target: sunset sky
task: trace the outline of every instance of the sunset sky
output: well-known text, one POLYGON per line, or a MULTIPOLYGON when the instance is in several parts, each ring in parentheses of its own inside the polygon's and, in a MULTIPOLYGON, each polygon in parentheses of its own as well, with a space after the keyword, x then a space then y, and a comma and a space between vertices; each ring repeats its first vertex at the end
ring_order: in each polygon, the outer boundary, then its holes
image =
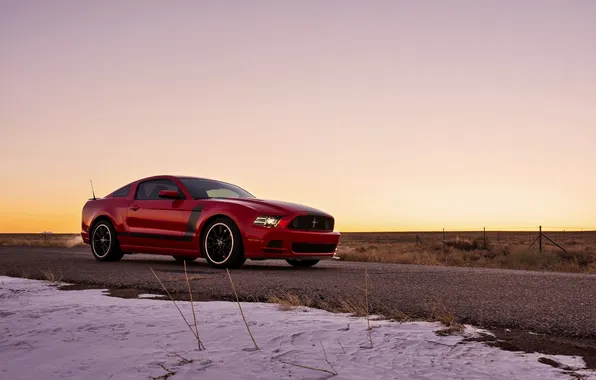
POLYGON ((596 228, 596 2, 588 0, 434 1, 419 0, 403 1, 49 1, 1 0, 0 9, 0 232, 79 232, 81 207, 91 195, 90 178, 99 197, 134 179, 157 174, 181 174, 214 178, 232 182, 260 197, 308 204, 334 214, 339 231, 467 229, 549 226, 596 228))

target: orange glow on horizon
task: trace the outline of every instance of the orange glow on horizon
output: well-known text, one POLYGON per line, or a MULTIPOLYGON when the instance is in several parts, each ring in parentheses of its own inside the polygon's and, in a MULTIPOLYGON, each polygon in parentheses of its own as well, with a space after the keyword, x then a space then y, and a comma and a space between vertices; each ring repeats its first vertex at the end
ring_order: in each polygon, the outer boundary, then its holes
POLYGON ((596 86, 594 46, 596 3, 549 3, 538 1, 458 4, 415 2, 371 5, 273 2, 266 4, 189 3, 182 7, 146 3, 142 8, 126 2, 98 2, 82 5, 67 5, 34 0, 35 6, 13 2, 0 6, 0 47, 3 55, 0 83, 0 232, 79 232, 81 207, 91 195, 90 178, 99 197, 135 179, 157 174, 185 174, 232 181, 259 197, 307 204, 334 214, 338 231, 382 231, 551 226, 596 227, 596 176, 592 175, 596 156, 596 86))

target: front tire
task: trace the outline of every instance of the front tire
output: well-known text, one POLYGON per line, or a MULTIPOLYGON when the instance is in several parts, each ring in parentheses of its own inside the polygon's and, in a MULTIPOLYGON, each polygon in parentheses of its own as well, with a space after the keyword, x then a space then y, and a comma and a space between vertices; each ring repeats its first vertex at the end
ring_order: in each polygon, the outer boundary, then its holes
POLYGON ((311 267, 317 264, 320 260, 294 260, 288 259, 287 262, 294 267, 311 267))
POLYGON ((91 232, 90 244, 92 253, 95 259, 99 261, 106 262, 118 261, 123 257, 124 253, 121 251, 115 230, 109 221, 102 220, 95 224, 91 232))
POLYGON ((238 268, 242 266, 246 260, 240 231, 234 222, 228 218, 224 217, 218 217, 206 225, 202 240, 202 248, 205 258, 209 265, 215 268, 238 268))

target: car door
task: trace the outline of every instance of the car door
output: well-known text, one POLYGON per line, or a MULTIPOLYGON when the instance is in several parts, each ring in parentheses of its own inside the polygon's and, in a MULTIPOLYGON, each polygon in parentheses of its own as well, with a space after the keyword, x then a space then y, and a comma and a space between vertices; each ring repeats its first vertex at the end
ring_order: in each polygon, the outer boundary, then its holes
POLYGON ((134 196, 127 213, 127 223, 130 233, 130 244, 137 246, 163 248, 185 248, 188 244, 184 236, 187 222, 193 202, 186 199, 164 199, 159 196, 160 190, 171 190, 178 191, 184 198, 184 194, 175 182, 166 178, 162 179, 153 179, 141 182, 137 186, 134 196))

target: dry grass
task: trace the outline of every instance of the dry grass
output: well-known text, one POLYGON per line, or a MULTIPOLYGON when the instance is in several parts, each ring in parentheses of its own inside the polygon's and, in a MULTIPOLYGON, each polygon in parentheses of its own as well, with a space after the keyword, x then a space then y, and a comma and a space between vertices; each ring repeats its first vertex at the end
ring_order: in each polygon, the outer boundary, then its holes
MULTIPOLYGON (((367 301, 363 300, 359 303, 349 300, 342 301, 338 304, 331 304, 303 296, 292 293, 285 293, 281 295, 271 296, 267 298, 267 302, 277 304, 281 310, 286 311, 301 307, 309 307, 321 309, 334 313, 345 313, 355 317, 362 317, 366 318, 368 324, 367 331, 370 345, 361 347, 362 348, 373 348, 370 321, 375 320, 370 317, 367 308, 367 301)), ((436 331, 437 335, 446 335, 458 333, 464 329, 464 325, 459 322, 453 313, 448 310, 444 305, 439 302, 427 302, 424 308, 424 314, 410 315, 394 308, 390 308, 385 305, 381 307, 382 311, 375 312, 379 318, 396 322, 418 321, 437 322, 441 323, 445 327, 436 331)), ((368 295, 362 298, 371 298, 370 291, 368 289, 368 295)), ((349 324, 344 330, 350 330, 349 324)))
POLYGON ((63 277, 63 273, 55 273, 50 269, 41 270, 41 271, 46 280, 52 283, 59 283, 61 282, 63 277))
POLYGON ((510 241, 497 243, 487 238, 485 245, 483 238, 470 239, 456 238, 444 242, 436 241, 422 244, 413 242, 385 243, 349 242, 341 244, 338 248, 338 255, 341 260, 407 264, 433 265, 538 270, 568 272, 596 273, 596 244, 580 242, 576 240, 556 242, 566 248, 566 252, 549 243, 544 245, 543 252, 539 252, 536 246, 527 249, 530 244, 523 241, 510 241))
POLYGON ((280 309, 285 311, 290 310, 294 308, 303 306, 306 307, 313 307, 313 303, 312 299, 306 298, 302 298, 295 294, 288 293, 280 296, 275 295, 268 297, 267 302, 272 303, 278 304, 280 309))
MULTIPOLYGON (((329 303, 293 293, 284 293, 280 295, 273 295, 268 297, 266 301, 278 305, 280 309, 286 311, 301 307, 305 307, 322 309, 334 313, 345 313, 355 317, 365 317, 369 322, 374 319, 369 319, 370 313, 370 304, 368 300, 371 296, 369 287, 361 289, 368 294, 363 294, 363 298, 361 302, 357 302, 350 300, 343 300, 336 304, 329 303)), ((435 302, 425 306, 426 311, 425 316, 418 315, 412 316, 400 310, 382 305, 377 304, 383 311, 378 313, 381 318, 397 322, 404 322, 414 320, 423 320, 433 322, 439 322, 453 331, 460 331, 462 325, 458 323, 454 315, 446 309, 444 305, 435 302)), ((368 330, 370 330, 370 323, 368 330)))
MULTIPOLYGON (((151 267, 150 269, 156 279, 160 284, 162 288, 166 293, 180 314, 185 323, 188 327, 193 335, 196 339, 198 346, 199 351, 205 348, 200 338, 198 331, 198 327, 196 324, 196 316, 194 306, 192 308, 193 317, 195 321, 195 330, 193 330, 191 325, 188 321, 164 284, 151 267)), ((189 295, 191 302, 192 306, 192 292, 188 277, 186 270, 186 265, 184 266, 185 272, 185 277, 188 285, 189 291, 189 295)))
MULTIPOLYGON (((321 300, 316 300, 307 296, 303 296, 292 293, 282 293, 267 297, 266 302, 277 304, 281 310, 285 311, 300 307, 318 308, 336 313, 345 313, 359 317, 365 317, 367 314, 367 309, 365 304, 358 303, 351 300, 344 300, 337 304, 330 304, 321 300)), ((396 311, 395 315, 400 315, 396 311)))
POLYGON ((327 373, 331 375, 331 377, 338 375, 338 373, 333 366, 329 360, 322 342, 321 340, 320 342, 324 356, 324 359, 331 369, 332 370, 330 370, 308 366, 297 364, 285 361, 279 361, 284 364, 285 364, 302 368, 309 369, 313 370, 327 373))
POLYGON ((245 316, 237 293, 235 287, 233 280, 229 271, 229 269, 226 269, 227 274, 233 291, 235 296, 236 300, 238 306, 245 325, 256 350, 260 350, 253 335, 251 331, 248 323, 245 316))
MULTIPOLYGON (((365 266, 364 273, 363 287, 356 285, 354 286, 363 291, 363 298, 360 303, 350 300, 343 300, 338 304, 330 304, 322 301, 292 293, 285 293, 268 297, 267 302, 278 304, 281 310, 289 310, 299 307, 310 307, 322 309, 334 313, 346 313, 356 317, 365 317, 367 322, 367 329, 370 346, 361 346, 361 348, 373 348, 372 330, 370 314, 370 299, 375 298, 370 289, 370 276, 365 266)), ((461 332, 465 328, 450 311, 439 301, 425 301, 425 315, 411 316, 399 310, 384 305, 380 305, 379 318, 399 322, 404 322, 410 320, 424 320, 432 322, 439 322, 445 327, 435 332, 440 335, 447 335, 461 332)), ((346 331, 350 330, 349 324, 344 330, 346 331)))
POLYGON ((436 331, 436 334, 443 336, 458 333, 464 331, 464 325, 458 322, 454 314, 448 311, 444 305, 435 303, 430 306, 428 319, 430 320, 439 322, 445 326, 444 328, 436 331))

